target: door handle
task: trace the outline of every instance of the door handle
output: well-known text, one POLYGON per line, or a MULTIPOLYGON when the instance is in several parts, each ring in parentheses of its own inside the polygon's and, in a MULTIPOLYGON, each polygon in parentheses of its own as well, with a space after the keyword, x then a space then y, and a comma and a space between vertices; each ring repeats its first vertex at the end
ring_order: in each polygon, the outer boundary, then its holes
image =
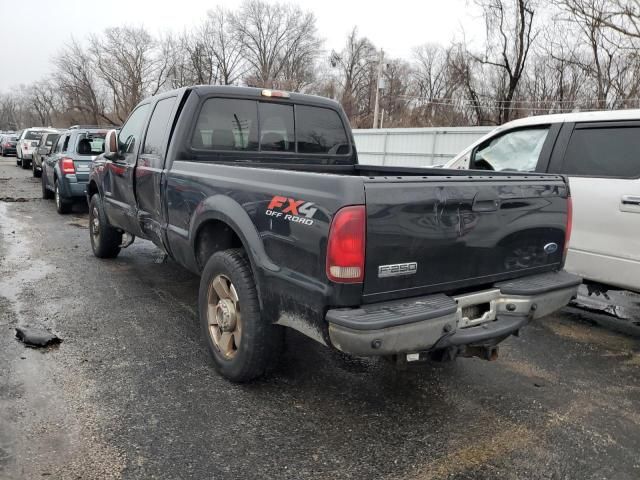
POLYGON ((640 196, 630 195, 623 195, 621 199, 621 203, 624 205, 629 205, 640 206, 640 196))

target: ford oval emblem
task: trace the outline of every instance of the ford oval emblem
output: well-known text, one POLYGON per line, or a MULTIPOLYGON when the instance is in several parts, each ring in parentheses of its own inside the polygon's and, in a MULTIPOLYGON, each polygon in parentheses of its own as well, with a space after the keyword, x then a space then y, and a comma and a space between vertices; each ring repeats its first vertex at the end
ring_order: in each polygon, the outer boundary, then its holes
POLYGON ((551 254, 555 253, 558 249, 558 245, 557 244, 552 242, 547 244, 543 247, 545 253, 550 255, 551 254))

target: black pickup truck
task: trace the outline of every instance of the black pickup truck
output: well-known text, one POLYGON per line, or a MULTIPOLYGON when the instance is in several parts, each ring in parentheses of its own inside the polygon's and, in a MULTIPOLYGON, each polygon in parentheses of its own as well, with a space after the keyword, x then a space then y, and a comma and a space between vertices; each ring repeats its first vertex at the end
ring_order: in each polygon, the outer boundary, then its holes
POLYGON ((136 237, 151 240, 181 265, 200 275, 199 308, 202 327, 217 370, 233 381, 247 381, 260 375, 273 363, 282 346, 284 326, 291 327, 332 348, 358 356, 386 356, 400 363, 471 355, 494 359, 499 341, 519 332, 528 322, 563 307, 575 295, 580 279, 562 270, 570 230, 571 202, 567 181, 559 175, 517 174, 358 165, 355 145, 345 114, 337 102, 314 96, 241 87, 199 86, 169 92, 140 102, 120 131, 107 134, 105 153, 93 161, 87 193, 90 207, 90 239, 96 257, 113 258, 136 237))

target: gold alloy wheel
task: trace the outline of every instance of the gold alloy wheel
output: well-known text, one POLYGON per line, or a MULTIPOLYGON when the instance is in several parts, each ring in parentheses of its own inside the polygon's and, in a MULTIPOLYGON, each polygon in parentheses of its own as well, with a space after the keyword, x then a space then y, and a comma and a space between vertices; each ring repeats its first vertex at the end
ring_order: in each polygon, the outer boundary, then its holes
POLYGON ((209 286, 208 293, 207 319, 209 335, 217 349, 222 353, 225 358, 230 359, 234 357, 239 347, 241 339, 241 326, 242 328, 239 299, 235 287, 227 276, 220 274, 215 277, 209 286))

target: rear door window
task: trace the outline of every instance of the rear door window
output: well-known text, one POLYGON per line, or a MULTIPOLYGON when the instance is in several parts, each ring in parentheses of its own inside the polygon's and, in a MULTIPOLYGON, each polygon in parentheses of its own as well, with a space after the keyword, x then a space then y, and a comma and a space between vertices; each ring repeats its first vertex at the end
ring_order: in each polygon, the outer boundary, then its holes
POLYGON ((229 151, 258 151, 258 131, 257 102, 250 100, 246 100, 215 98, 205 100, 197 121, 191 140, 191 144, 194 149, 229 151))
POLYGON ((501 171, 535 172, 541 152, 549 131, 549 126, 525 129, 515 130, 490 139, 479 146, 473 154, 470 164, 470 169, 501 171))
POLYGON ((296 108, 296 136, 299 153, 332 154, 348 154, 350 150, 347 135, 343 124, 337 112, 329 109, 298 105, 296 108))
POLYGON ((635 178, 640 177, 640 125, 635 126, 587 127, 577 126, 571 136, 564 159, 562 173, 568 175, 602 177, 635 178))
POLYGON ((260 128, 260 150, 272 152, 295 152, 294 121, 293 106, 289 105, 275 104, 259 102, 260 128))
POLYGON ((144 143, 143 150, 143 154, 157 155, 158 156, 162 155, 162 150, 172 111, 175 103, 176 97, 170 97, 157 102, 155 107, 151 116, 144 143))

